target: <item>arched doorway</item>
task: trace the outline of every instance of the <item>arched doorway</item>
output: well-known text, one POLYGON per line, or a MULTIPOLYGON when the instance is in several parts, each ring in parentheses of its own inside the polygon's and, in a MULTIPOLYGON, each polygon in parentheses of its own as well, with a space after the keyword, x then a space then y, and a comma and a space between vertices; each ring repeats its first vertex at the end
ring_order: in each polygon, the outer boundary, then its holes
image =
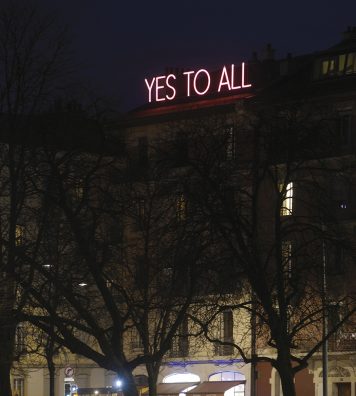
MULTIPOLYGON (((215 373, 214 373, 209 376, 209 381, 213 382, 214 381, 245 381, 245 375, 240 372, 236 371, 223 371, 215 373)), ((231 388, 226 391, 225 390, 224 396, 244 396, 245 394, 245 384, 240 384, 231 388)))
POLYGON ((167 384, 180 383, 184 383, 187 385, 188 383, 192 383, 192 385, 191 386, 185 386, 183 390, 182 388, 180 391, 179 396, 186 396, 186 392, 196 387, 196 384, 200 382, 200 377, 197 375, 192 373, 186 372, 184 373, 175 373, 168 375, 167 376, 163 378, 163 383, 167 384))

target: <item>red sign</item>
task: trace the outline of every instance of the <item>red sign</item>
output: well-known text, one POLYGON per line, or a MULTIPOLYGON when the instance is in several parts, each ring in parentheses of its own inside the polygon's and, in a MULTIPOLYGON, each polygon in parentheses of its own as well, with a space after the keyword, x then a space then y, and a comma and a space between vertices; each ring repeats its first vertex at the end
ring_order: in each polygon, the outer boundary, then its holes
POLYGON ((251 84, 246 82, 245 67, 245 63, 242 62, 241 67, 235 68, 234 63, 228 67, 224 66, 222 70, 216 75, 216 73, 210 73, 205 69, 200 69, 197 71, 188 71, 184 72, 180 75, 171 74, 154 77, 151 80, 145 79, 145 83, 148 91, 148 98, 149 102, 173 101, 178 95, 182 97, 199 96, 203 96, 209 93, 218 92, 216 93, 238 90, 248 88, 252 86, 251 84))

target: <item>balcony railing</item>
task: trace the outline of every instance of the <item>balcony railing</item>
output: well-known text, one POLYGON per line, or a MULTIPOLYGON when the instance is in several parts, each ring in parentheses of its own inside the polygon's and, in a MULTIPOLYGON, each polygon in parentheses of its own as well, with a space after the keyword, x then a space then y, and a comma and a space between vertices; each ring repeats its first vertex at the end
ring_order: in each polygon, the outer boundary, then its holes
POLYGON ((215 355, 220 356, 225 356, 232 355, 233 353, 233 346, 231 345, 224 345, 216 344, 215 343, 214 348, 215 355))
POLYGON ((350 351, 356 351, 356 332, 342 332, 339 334, 336 335, 338 336, 332 337, 329 341, 329 350, 332 351, 338 352, 339 351, 345 352, 350 351))

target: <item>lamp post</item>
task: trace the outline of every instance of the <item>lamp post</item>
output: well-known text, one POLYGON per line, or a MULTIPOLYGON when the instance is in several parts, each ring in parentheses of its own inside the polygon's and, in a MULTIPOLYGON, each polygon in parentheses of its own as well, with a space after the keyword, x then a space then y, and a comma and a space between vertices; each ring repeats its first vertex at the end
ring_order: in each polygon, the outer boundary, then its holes
MULTIPOLYGON (((322 352, 322 366, 323 374, 322 381, 323 385, 322 390, 322 396, 328 396, 328 341, 327 337, 328 331, 328 317, 327 294, 327 270, 326 266, 327 262, 325 241, 323 235, 322 250, 322 304, 323 312, 322 335, 323 339, 322 352)), ((324 223, 322 226, 322 231, 324 234, 325 228, 324 223)))
POLYGON ((256 363, 255 359, 256 357, 256 313, 255 308, 256 310, 256 305, 255 296, 253 292, 251 292, 252 311, 251 314, 251 360, 252 358, 251 366, 251 370, 250 375, 251 379, 250 383, 251 389, 250 395, 252 396, 256 396, 256 378, 257 380, 256 363))

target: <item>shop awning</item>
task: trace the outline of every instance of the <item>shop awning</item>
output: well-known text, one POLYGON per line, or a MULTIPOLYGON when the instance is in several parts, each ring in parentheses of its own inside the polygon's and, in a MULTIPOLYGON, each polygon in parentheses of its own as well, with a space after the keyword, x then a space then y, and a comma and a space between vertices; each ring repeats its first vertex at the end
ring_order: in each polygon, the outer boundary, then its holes
MULTIPOLYGON (((184 390, 192 386, 198 385, 197 384, 197 382, 190 382, 188 383, 161 383, 157 384, 157 396, 162 395, 178 395, 184 390)), ((147 391, 142 395, 144 396, 148 395, 148 388, 147 391)))
POLYGON ((193 389, 187 392, 186 391, 187 396, 199 395, 206 394, 218 394, 222 395, 229 389, 236 386, 241 384, 245 384, 246 380, 242 380, 238 381, 217 381, 203 382, 193 389))

